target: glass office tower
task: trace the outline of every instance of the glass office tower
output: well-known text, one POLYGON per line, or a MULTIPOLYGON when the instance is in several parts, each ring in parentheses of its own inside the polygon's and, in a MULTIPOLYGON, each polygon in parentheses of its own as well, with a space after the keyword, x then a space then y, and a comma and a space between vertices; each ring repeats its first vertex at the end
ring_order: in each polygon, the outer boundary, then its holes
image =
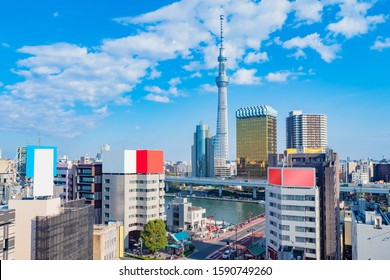
POLYGON ((276 123, 277 111, 270 106, 262 105, 263 106, 243 107, 236 111, 236 141, 237 163, 237 176, 249 179, 252 178, 265 178, 267 174, 268 159, 269 155, 277 153, 277 130, 276 123))

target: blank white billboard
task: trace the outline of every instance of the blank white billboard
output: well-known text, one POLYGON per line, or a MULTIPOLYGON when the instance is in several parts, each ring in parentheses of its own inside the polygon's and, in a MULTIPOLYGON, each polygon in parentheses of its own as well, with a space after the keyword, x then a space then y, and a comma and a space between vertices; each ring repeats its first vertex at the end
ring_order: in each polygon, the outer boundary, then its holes
POLYGON ((136 150, 125 150, 124 153, 124 169, 125 173, 135 174, 136 172, 136 150))
POLYGON ((136 173, 136 150, 128 150, 114 151, 103 151, 102 155, 103 167, 103 173, 108 173, 131 174, 136 173))
POLYGON ((55 157, 54 154, 54 149, 43 149, 35 148, 34 153, 34 169, 33 192, 33 197, 44 196, 53 196, 53 190, 54 182, 53 184, 54 162, 55 157))

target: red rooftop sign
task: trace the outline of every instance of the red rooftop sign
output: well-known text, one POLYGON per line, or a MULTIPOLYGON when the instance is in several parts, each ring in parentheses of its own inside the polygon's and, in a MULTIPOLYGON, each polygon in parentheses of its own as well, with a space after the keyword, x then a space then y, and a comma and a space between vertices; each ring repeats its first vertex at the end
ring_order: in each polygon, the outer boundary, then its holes
POLYGON ((278 185, 286 187, 315 187, 316 183, 315 182, 315 168, 268 168, 268 183, 272 185, 278 185))

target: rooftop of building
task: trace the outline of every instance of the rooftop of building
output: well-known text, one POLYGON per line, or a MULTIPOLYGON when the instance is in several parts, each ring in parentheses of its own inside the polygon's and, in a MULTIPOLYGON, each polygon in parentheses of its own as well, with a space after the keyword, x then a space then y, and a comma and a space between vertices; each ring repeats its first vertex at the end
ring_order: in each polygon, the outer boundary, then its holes
POLYGON ((353 213, 353 219, 359 224, 364 224, 373 225, 377 224, 376 217, 380 217, 378 226, 386 225, 384 226, 390 226, 390 212, 384 212, 381 208, 379 204, 374 202, 368 202, 364 199, 360 199, 355 201, 351 208, 351 212, 353 213))
POLYGON ((273 108, 271 106, 265 105, 259 105, 261 106, 257 106, 243 107, 241 108, 236 111, 236 118, 239 119, 250 118, 257 117, 270 116, 277 117, 277 111, 273 108))

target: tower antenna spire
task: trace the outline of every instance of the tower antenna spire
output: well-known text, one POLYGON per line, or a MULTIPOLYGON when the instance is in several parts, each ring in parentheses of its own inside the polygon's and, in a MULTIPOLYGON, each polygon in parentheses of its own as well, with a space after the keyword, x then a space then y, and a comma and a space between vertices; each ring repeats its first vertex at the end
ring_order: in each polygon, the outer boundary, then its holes
POLYGON ((221 48, 223 48, 223 37, 224 39, 223 34, 223 27, 224 15, 220 15, 220 25, 221 33, 220 37, 221 43, 221 48))

